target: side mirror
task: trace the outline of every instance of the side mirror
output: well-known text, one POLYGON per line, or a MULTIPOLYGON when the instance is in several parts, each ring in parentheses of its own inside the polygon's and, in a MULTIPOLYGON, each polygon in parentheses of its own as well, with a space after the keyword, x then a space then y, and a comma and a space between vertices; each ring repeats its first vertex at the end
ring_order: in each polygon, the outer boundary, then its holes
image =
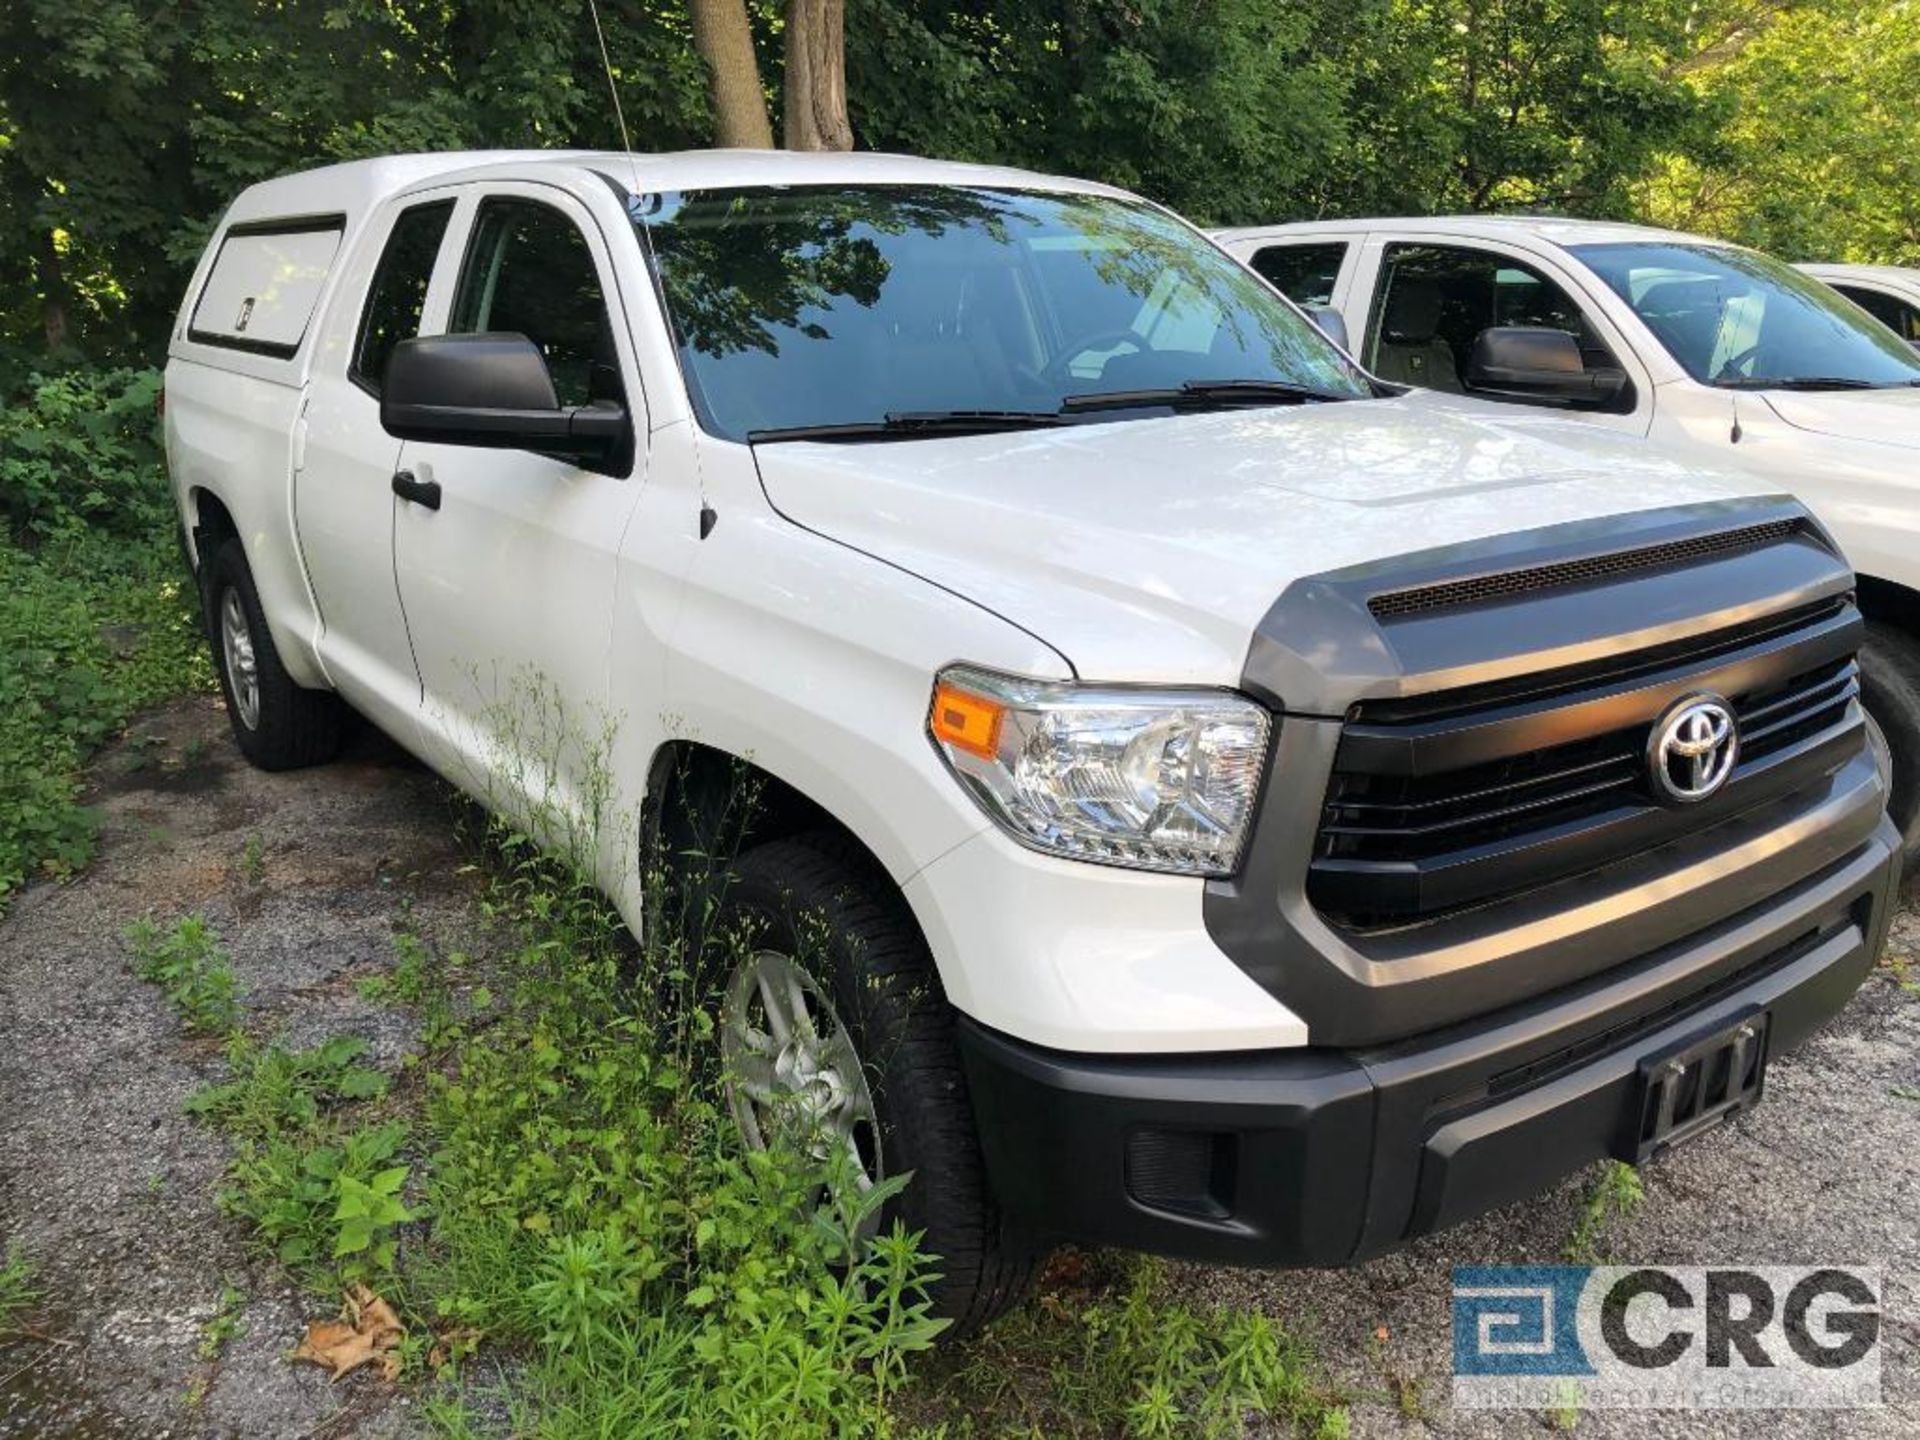
POLYGON ((1576 338, 1562 330, 1544 327, 1492 327, 1479 333, 1469 359, 1466 378, 1470 391, 1499 398, 1553 402, 1578 406, 1601 406, 1619 397, 1627 386, 1626 374, 1615 367, 1587 370, 1576 338))
POLYGON ((615 462, 629 443, 630 422, 623 406, 604 403, 581 407, 561 407, 543 354, 526 336, 516 333, 484 333, 410 338, 395 345, 384 375, 380 424, 394 438, 479 447, 521 449, 599 464, 615 462))
POLYGON ((1308 305, 1301 307, 1310 320, 1331 340, 1343 350, 1350 350, 1349 335, 1342 313, 1331 306, 1319 305, 1308 305))

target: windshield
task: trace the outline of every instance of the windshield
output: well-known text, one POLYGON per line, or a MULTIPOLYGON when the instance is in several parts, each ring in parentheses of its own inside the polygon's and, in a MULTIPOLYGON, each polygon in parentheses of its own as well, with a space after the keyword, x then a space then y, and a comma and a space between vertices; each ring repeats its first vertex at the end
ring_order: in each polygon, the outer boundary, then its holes
POLYGON ((1669 352, 1698 381, 1731 388, 1873 388, 1920 383, 1920 356, 1829 288, 1772 259, 1751 252, 1703 244, 1633 243, 1574 246, 1574 252, 1633 308, 1669 352))
POLYGON ((940 187, 738 188, 660 194, 642 216, 694 404, 709 431, 736 440, 810 427, 860 426, 959 414, 981 422, 1108 420, 1169 405, 1262 403, 1368 397, 1370 384, 1312 325, 1198 233, 1151 206, 1094 195, 940 187), (1133 407, 1086 400, 1119 392, 1158 392, 1133 407), (1214 395, 1180 394, 1183 386, 1254 381, 1214 395))

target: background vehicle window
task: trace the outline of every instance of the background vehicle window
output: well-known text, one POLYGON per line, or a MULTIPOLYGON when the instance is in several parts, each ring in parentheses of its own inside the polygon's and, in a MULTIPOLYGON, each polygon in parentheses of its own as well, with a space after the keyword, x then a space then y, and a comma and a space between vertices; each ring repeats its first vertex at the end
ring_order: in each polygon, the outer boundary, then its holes
POLYGON ((591 251, 577 227, 562 213, 542 203, 498 196, 482 201, 464 263, 450 323, 451 333, 516 332, 529 337, 544 353, 561 406, 579 406, 598 399, 621 400, 623 395, 608 313, 591 251))
POLYGON ((1343 242, 1273 245, 1257 250, 1249 262, 1252 268, 1294 302, 1303 305, 1329 305, 1348 246, 1343 242))
POLYGON ((1834 285, 1835 289, 1858 305, 1910 343, 1920 344, 1920 307, 1883 292, 1844 285, 1834 285))
POLYGON ((396 220, 376 268, 362 315, 348 376, 376 398, 380 393, 388 356, 399 341, 417 336, 426 293, 442 240, 454 207, 452 200, 409 206, 396 220))
POLYGON ((1634 309, 1657 339, 1696 381, 1728 388, 1869 388, 1920 384, 1920 355, 1834 290, 1784 264, 1754 252, 1713 245, 1655 242, 1577 246, 1572 252, 1634 309))
POLYGON ((1531 267, 1507 257, 1463 247, 1397 244, 1387 246, 1369 328, 1367 362, 1378 376, 1401 383, 1457 393, 1468 391, 1465 378, 1474 343, 1483 331, 1497 327, 1542 327, 1562 330, 1576 338, 1588 371, 1618 366, 1608 347, 1596 336, 1579 306, 1559 285, 1531 267))

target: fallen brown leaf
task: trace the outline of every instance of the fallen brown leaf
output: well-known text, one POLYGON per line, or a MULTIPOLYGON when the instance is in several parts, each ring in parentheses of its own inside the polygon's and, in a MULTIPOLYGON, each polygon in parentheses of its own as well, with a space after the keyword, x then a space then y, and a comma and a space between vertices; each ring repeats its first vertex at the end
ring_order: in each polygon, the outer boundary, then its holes
POLYGON ((343 1303, 343 1321, 311 1321, 305 1339, 288 1357, 293 1361, 307 1361, 327 1368, 333 1381, 370 1362, 377 1362, 384 1379, 397 1380, 400 1368, 399 1345, 406 1332, 388 1303, 361 1285, 349 1290, 343 1303))

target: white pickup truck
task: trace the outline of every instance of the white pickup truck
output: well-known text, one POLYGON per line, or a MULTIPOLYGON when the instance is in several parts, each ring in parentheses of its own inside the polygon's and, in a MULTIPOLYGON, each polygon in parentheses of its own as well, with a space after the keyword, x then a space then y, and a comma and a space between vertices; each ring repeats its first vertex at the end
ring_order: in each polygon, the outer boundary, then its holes
POLYGON ((1890 742, 1895 761, 1892 812, 1911 860, 1920 854, 1920 487, 1920 354, 1824 286, 1761 254, 1704 237, 1608 222, 1517 215, 1301 223, 1217 232, 1216 238, 1298 303, 1337 311, 1357 357, 1381 378, 1481 401, 1547 408, 1750 471, 1768 485, 1801 498, 1830 529, 1857 572, 1870 635, 1862 656, 1867 707, 1890 742))
POLYGON ((587 825, 600 883, 638 930, 641 854, 671 853, 743 768, 762 801, 726 900, 762 939, 725 977, 720 1044, 745 1142, 797 1107, 872 1179, 912 1172, 894 1206, 942 1258, 941 1307, 968 1326, 1004 1307, 1057 1236, 1236 1263, 1338 1264, 1535 1190, 1600 1155, 1641 1160, 1754 1103, 1768 1062, 1844 1005, 1878 953, 1897 864, 1881 755, 1859 709, 1854 581, 1828 534, 1795 502, 1669 459, 1637 440, 1542 415, 1478 413, 1377 385, 1261 281, 1162 208, 1085 182, 903 158, 724 153, 667 156, 569 153, 408 156, 298 174, 246 190, 211 237, 172 336, 164 405, 168 460, 238 744, 269 769, 326 760, 351 707, 489 804, 516 805, 514 686, 529 674, 577 713, 611 716, 611 747, 552 746, 541 800, 587 825), (816 911, 826 927, 816 954, 796 928, 816 911))

